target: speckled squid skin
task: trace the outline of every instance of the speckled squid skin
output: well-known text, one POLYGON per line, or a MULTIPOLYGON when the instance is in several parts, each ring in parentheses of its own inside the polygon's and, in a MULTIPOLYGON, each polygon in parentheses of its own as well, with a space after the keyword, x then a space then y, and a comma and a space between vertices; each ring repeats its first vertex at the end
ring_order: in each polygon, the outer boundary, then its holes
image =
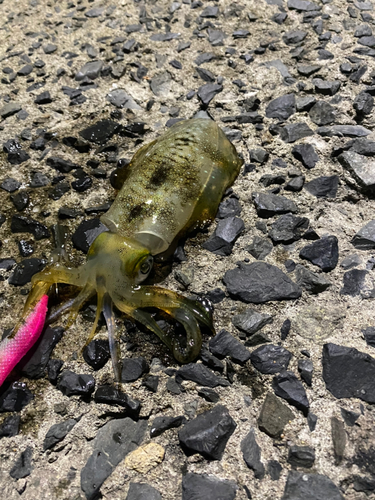
POLYGON ((97 293, 97 314, 88 342, 93 338, 102 310, 107 323, 115 378, 119 381, 118 361, 115 351, 113 305, 154 332, 171 350, 178 361, 183 363, 191 361, 199 354, 201 346, 200 324, 206 325, 213 331, 211 316, 202 304, 161 287, 140 285, 148 276, 152 266, 152 256, 166 251, 174 240, 190 230, 214 218, 224 191, 232 184, 239 172, 242 162, 235 149, 215 122, 208 119, 192 119, 175 124, 165 134, 138 150, 127 168, 122 188, 110 209, 101 219, 109 230, 100 234, 90 246, 86 263, 77 268, 72 267, 61 258, 33 277, 31 291, 27 300, 21 321, 28 317, 52 284, 65 283, 82 288, 76 298, 62 306, 60 312, 70 311, 68 326, 72 324, 85 301, 97 293), (187 337, 182 341, 162 330, 149 312, 148 308, 160 308, 184 326, 187 337))
POLYGON ((214 218, 219 203, 226 188, 234 182, 242 163, 234 147, 214 121, 207 119, 192 119, 175 124, 171 129, 159 138, 143 147, 136 153, 127 169, 127 175, 121 190, 111 208, 100 220, 111 230, 127 237, 133 238, 146 246, 153 255, 167 250, 176 236, 214 218))

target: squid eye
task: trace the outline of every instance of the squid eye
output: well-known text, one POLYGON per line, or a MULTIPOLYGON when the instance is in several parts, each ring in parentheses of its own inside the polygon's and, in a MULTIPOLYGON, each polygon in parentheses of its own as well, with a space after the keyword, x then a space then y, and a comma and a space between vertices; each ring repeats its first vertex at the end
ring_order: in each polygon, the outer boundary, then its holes
POLYGON ((149 257, 141 264, 140 269, 141 274, 145 275, 149 273, 152 267, 153 261, 152 257, 149 257))

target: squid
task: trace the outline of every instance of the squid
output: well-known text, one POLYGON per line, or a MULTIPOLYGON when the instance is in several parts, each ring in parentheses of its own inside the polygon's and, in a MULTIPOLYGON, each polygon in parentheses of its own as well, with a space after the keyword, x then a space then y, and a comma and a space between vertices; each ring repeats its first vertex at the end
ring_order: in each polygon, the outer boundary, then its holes
POLYGON ((199 355, 202 343, 200 327, 204 325, 214 331, 211 315, 201 302, 187 298, 180 294, 162 287, 142 284, 150 274, 154 256, 165 254, 185 235, 213 220, 225 190, 233 183, 243 162, 235 148, 215 122, 207 118, 196 118, 176 123, 163 135, 138 150, 127 167, 122 169, 118 181, 122 186, 109 210, 100 218, 107 230, 98 235, 89 248, 86 263, 74 268, 67 258, 64 241, 65 235, 60 234, 58 248, 49 265, 32 277, 32 286, 21 317, 10 336, 0 343, 0 386, 16 364, 30 349, 41 334, 47 313, 48 296, 56 285, 64 283, 76 287, 78 294, 60 306, 50 318, 69 312, 67 327, 73 324, 82 306, 93 296, 97 296, 96 317, 86 344, 94 338, 102 312, 106 322, 115 381, 120 382, 120 366, 116 338, 114 308, 140 323, 156 334, 170 350, 179 363, 191 362, 199 355), (162 329, 150 312, 150 308, 160 310, 181 324, 185 331, 184 339, 162 329))

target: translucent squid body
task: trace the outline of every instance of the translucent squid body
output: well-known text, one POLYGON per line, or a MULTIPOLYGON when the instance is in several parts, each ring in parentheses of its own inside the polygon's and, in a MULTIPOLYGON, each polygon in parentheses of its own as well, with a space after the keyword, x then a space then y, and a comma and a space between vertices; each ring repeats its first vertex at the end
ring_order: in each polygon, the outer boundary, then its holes
POLYGON ((199 324, 206 325, 213 331, 211 316, 202 304, 162 287, 141 285, 150 273, 153 263, 153 256, 164 252, 183 235, 213 219, 224 192, 234 182, 242 163, 234 147, 213 120, 197 118, 177 123, 163 135, 138 150, 127 167, 123 169, 122 187, 110 209, 101 219, 108 229, 96 238, 89 249, 86 263, 77 268, 71 267, 60 244, 60 255, 43 271, 33 276, 32 287, 25 306, 21 320, 10 337, 0 344, 0 385, 14 366, 38 338, 45 320, 48 291, 53 284, 64 283, 80 288, 77 296, 60 307, 59 313, 69 311, 68 327, 73 323, 82 305, 96 293, 97 297, 96 317, 88 342, 93 338, 102 311, 107 325, 113 367, 116 381, 120 380, 119 365, 116 346, 113 306, 153 331, 171 350, 176 360, 182 363, 190 362, 199 354, 202 342, 199 324), (161 329, 147 309, 156 308, 162 310, 184 326, 186 335, 183 343, 177 337, 161 329))

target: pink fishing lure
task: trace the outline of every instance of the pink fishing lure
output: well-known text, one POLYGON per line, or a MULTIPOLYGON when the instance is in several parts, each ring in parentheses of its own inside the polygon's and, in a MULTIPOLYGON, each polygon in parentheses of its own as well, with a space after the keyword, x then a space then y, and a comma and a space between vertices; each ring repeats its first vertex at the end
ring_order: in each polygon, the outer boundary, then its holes
POLYGON ((4 339, 0 344, 0 386, 2 385, 6 378, 19 361, 25 356, 39 338, 44 327, 47 312, 48 296, 44 294, 41 299, 37 304, 33 310, 27 317, 25 323, 19 328, 14 337, 4 339))

